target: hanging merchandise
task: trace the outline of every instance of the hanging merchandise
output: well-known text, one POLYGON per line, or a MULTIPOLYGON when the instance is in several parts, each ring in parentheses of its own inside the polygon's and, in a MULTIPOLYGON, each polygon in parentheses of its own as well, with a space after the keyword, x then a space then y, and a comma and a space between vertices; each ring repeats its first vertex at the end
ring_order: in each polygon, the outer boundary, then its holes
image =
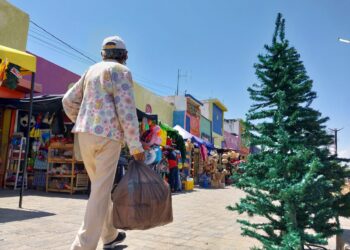
POLYGON ((148 118, 147 117, 143 117, 142 120, 141 124, 142 128, 141 126, 141 131, 142 133, 148 130, 149 130, 148 118))
POLYGON ((50 113, 48 112, 46 112, 45 116, 42 121, 42 123, 47 125, 50 126, 52 125, 54 117, 55 117, 55 113, 53 113, 50 117, 50 113))
POLYGON ((32 127, 35 125, 35 117, 33 116, 32 115, 30 123, 28 120, 29 120, 28 116, 29 118, 28 114, 26 114, 20 118, 20 125, 25 128, 28 127, 28 122, 29 124, 29 126, 32 127))
POLYGON ((3 60, 0 59, 0 86, 1 86, 3 82, 6 78, 6 70, 8 66, 8 59, 6 58, 3 60))
POLYGON ((181 151, 182 162, 185 162, 186 158, 186 150, 185 143, 183 138, 179 133, 178 131, 172 128, 168 125, 164 123, 160 123, 160 125, 159 125, 163 130, 167 131, 167 136, 171 138, 172 138, 176 145, 176 148, 181 151))
POLYGON ((162 151, 160 147, 156 147, 155 149, 156 155, 155 163, 157 163, 157 164, 161 162, 162 158, 162 151))
POLYGON ((229 162, 228 159, 224 159, 226 158, 222 159, 222 163, 225 164, 227 164, 229 162))
POLYGON ((162 129, 161 129, 160 133, 161 143, 160 145, 162 146, 166 146, 167 136, 167 131, 162 129))
POLYGON ((35 126, 31 129, 30 133, 30 137, 33 138, 39 138, 37 139, 41 138, 41 132, 40 127, 42 119, 42 115, 41 113, 37 116, 35 126))
POLYGON ((190 139, 188 139, 185 144, 186 150, 186 158, 184 167, 189 168, 191 167, 192 160, 191 160, 192 158, 192 154, 193 144, 192 144, 190 139))
POLYGON ((154 125, 150 127, 150 129, 143 133, 142 137, 141 135, 141 140, 143 144, 143 145, 146 149, 149 147, 156 145, 161 145, 162 141, 161 136, 161 129, 159 126, 155 125, 154 125))
POLYGON ((200 146, 200 151, 203 161, 206 161, 208 156, 208 151, 205 145, 203 144, 201 145, 200 146))
POLYGON ((145 159, 144 163, 147 165, 150 165, 154 163, 157 157, 156 151, 153 149, 148 149, 150 150, 146 150, 145 153, 145 159))
POLYGON ((2 82, 4 85, 10 89, 16 89, 17 86, 19 82, 20 81, 18 80, 22 78, 20 71, 20 67, 11 63, 9 63, 6 69, 5 78, 2 82))

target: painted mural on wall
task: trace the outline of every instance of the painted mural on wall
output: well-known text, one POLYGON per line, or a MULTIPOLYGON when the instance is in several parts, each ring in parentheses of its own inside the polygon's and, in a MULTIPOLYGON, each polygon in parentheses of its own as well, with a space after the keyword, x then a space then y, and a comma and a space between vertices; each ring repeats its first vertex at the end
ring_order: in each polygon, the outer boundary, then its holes
POLYGON ((190 133, 198 137, 200 137, 200 117, 190 116, 190 133))
POLYGON ((192 134, 198 137, 200 137, 201 132, 200 131, 200 109, 198 104, 194 104, 194 103, 188 100, 187 103, 186 125, 186 130, 192 134))

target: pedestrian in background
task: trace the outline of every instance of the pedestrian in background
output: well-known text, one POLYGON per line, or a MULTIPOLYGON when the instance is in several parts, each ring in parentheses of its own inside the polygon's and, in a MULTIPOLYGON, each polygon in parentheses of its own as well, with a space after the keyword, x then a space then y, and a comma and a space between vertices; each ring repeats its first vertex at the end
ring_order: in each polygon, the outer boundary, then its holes
POLYGON ((63 106, 67 115, 75 124, 73 131, 77 137, 83 161, 91 182, 91 192, 87 205, 84 219, 70 250, 96 250, 100 236, 104 244, 104 249, 113 248, 124 240, 126 236, 124 232, 119 232, 113 227, 111 192, 116 171, 117 164, 124 141, 128 144, 130 152, 136 160, 144 160, 143 148, 140 142, 139 127, 135 105, 132 79, 130 70, 125 65, 128 55, 124 42, 119 36, 107 37, 103 42, 101 53, 103 60, 90 67, 80 79, 65 95, 63 99, 63 106))
POLYGON ((172 148, 172 146, 173 145, 168 143, 168 145, 172 145, 171 146, 167 146, 167 155, 169 170, 169 183, 171 188, 171 192, 175 192, 178 191, 178 185, 179 180, 178 175, 178 157, 176 152, 174 148, 172 148))

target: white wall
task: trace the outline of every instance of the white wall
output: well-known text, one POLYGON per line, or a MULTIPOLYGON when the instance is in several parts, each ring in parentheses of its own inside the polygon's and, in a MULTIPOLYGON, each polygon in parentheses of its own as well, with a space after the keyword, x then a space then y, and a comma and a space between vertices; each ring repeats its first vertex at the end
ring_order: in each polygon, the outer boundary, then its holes
POLYGON ((209 120, 212 121, 212 117, 210 117, 210 103, 203 103, 203 106, 200 106, 201 114, 203 116, 209 120))
POLYGON ((163 97, 166 101, 173 104, 175 108, 175 111, 185 111, 187 108, 187 101, 185 96, 166 96, 168 97, 163 97))
POLYGON ((240 135, 240 121, 238 120, 227 120, 229 121, 224 121, 224 130, 230 133, 234 133, 238 135, 240 135))

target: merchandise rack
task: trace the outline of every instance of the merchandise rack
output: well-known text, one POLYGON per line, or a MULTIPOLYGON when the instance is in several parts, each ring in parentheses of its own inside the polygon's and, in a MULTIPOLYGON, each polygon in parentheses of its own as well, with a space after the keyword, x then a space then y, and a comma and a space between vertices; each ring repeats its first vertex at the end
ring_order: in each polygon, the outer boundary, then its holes
POLYGON ((25 156, 26 138, 22 136, 18 135, 14 135, 11 140, 11 142, 9 145, 8 153, 6 170, 5 177, 5 187, 11 187, 15 190, 21 187, 22 183, 23 180, 24 182, 24 188, 26 188, 27 190, 28 178, 27 171, 25 175, 24 176, 23 170, 25 166, 24 167, 25 156), (19 143, 18 145, 13 145, 12 140, 16 137, 19 143), (8 180, 9 175, 10 176, 11 176, 15 179, 11 180, 8 180))
POLYGON ((78 191, 88 191, 88 183, 89 179, 87 173, 75 173, 75 166, 78 164, 83 164, 83 162, 76 160, 73 153, 71 158, 64 158, 62 155, 60 156, 55 155, 55 151, 60 151, 62 152, 69 151, 73 152, 74 148, 74 144, 59 144, 53 143, 55 144, 50 145, 48 149, 48 161, 49 165, 47 173, 46 186, 46 192, 61 192, 68 193, 72 194, 78 191), (70 179, 69 184, 70 182, 69 188, 53 188, 49 186, 52 181, 52 179, 60 179, 63 178, 70 179), (66 164, 70 165, 70 174, 53 174, 49 171, 55 168, 55 164, 66 164))

